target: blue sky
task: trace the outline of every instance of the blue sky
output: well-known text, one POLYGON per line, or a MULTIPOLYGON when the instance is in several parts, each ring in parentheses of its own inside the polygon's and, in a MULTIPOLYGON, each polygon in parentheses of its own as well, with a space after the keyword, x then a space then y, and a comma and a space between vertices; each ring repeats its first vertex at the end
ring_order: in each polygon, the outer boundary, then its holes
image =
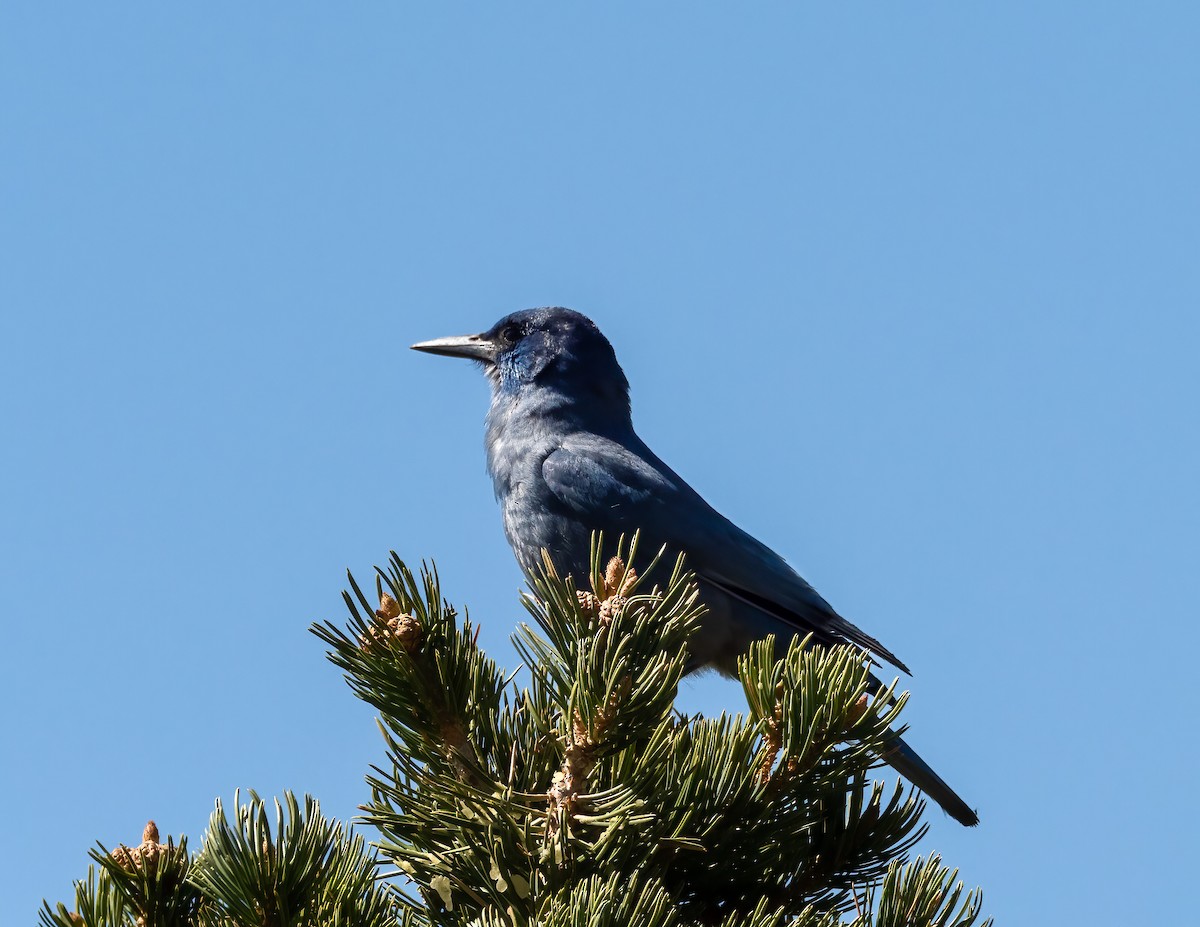
MULTIPOLYGON (((311 792, 343 820, 367 797, 362 775, 383 754, 369 708, 355 701, 306 626, 340 616, 344 568, 366 575, 389 551, 438 561, 448 595, 483 623, 482 642, 510 667, 520 576, 504 542, 481 455, 487 386, 471 366, 407 351, 414 340, 481 330, 514 308, 563 303, 590 314, 611 338, 631 380, 641 435, 717 507, 788 557, 836 606, 913 666, 910 740, 981 811, 982 827, 968 832, 936 813, 924 849, 944 852, 1003 922, 1118 924, 1173 919, 1194 872, 1196 747, 1189 680, 1197 640, 1200 165, 1200 14, 1186 3, 893 4, 550 5, 6 4, 0 9, 0 462, 0 597, 7 831, 0 868, 0 922, 30 923, 41 897, 66 898, 93 842, 134 841, 147 817, 198 842, 215 798, 242 788, 311 792)), ((742 708, 737 688, 707 677, 686 686, 684 705, 709 712, 742 708)))

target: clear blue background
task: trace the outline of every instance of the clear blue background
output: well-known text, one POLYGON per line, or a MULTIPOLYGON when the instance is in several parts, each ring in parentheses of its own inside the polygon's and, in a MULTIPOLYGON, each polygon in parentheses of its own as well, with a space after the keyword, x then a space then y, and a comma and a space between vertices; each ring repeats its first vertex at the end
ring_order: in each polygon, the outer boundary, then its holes
MULTIPOLYGON (((413 340, 481 330, 514 308, 562 303, 592 314, 614 343, 632 382, 640 433, 721 510, 785 554, 833 603, 913 665, 912 741, 981 810, 982 827, 967 832, 936 812, 924 850, 941 850, 1005 924, 1177 921, 1195 875, 1197 743, 1190 679, 1197 640, 1200 274, 1200 13, 1186 3, 602 5, 12 4, 0 6, 0 400, 2 404, 3 846, 0 922, 31 923, 41 897, 66 898, 93 842, 136 841, 147 818, 198 843, 214 800, 239 788, 310 791, 343 820, 367 797, 362 775, 383 754, 369 707, 355 701, 306 626, 342 614, 343 568, 367 574, 389 551, 438 561, 448 595, 484 623, 482 642, 510 667, 519 582, 482 467, 485 380, 468 364, 410 353, 413 340)), ((708 677, 687 685, 687 708, 740 709, 738 689, 708 677)))

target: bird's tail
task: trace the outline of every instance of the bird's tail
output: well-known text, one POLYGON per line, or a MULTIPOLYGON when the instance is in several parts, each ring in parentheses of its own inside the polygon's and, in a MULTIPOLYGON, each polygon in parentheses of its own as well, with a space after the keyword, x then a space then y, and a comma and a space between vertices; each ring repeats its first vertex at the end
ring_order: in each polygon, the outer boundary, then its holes
POLYGON ((883 755, 883 759, 916 787, 932 799, 949 815, 964 826, 976 826, 979 822, 978 815, 934 771, 901 737, 897 736, 883 755))

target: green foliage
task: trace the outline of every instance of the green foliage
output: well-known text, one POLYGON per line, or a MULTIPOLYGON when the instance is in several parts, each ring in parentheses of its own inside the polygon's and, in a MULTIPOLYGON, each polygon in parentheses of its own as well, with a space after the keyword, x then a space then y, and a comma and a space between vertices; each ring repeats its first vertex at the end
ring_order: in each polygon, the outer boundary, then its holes
POLYGON ((279 925, 283 927, 316 927, 323 925, 378 927, 394 923, 394 903, 389 890, 376 882, 376 862, 367 852, 361 835, 346 836, 341 825, 323 818, 316 800, 306 796, 303 809, 293 794, 285 793, 284 802, 274 802, 274 830, 265 803, 252 791, 244 804, 236 798, 232 822, 218 799, 202 849, 194 864, 191 880, 209 904, 209 923, 227 925, 279 925))
POLYGON ((136 848, 119 847, 110 853, 101 845, 90 853, 92 858, 101 865, 113 888, 125 901, 129 910, 137 913, 140 921, 160 927, 189 927, 194 921, 202 902, 201 895, 188 880, 192 862, 187 851, 186 837, 181 839, 177 847, 169 836, 166 845, 158 844, 157 828, 151 823, 147 827, 143 842, 136 848))
MULTIPOLYGON (((636 925, 640 927, 682 927, 687 924, 674 897, 662 885, 635 871, 628 875, 613 875, 606 878, 592 876, 577 882, 569 893, 546 898, 535 917, 537 927, 609 927, 613 925, 636 925)), ((830 927, 839 923, 835 916, 810 909, 795 917, 789 917, 785 911, 771 908, 765 900, 748 913, 735 912, 713 923, 722 927, 830 927)), ((511 914, 491 908, 484 911, 474 923, 482 927, 512 927, 511 914)))
POLYGON ((158 844, 155 828, 139 848, 92 852, 96 864, 75 888, 75 912, 43 905, 42 927, 314 927, 327 924, 360 927, 595 927, 717 925, 728 927, 982 927, 979 892, 968 892, 937 856, 907 860, 924 831, 922 800, 901 786, 872 781, 869 774, 898 731, 906 697, 891 688, 869 694, 869 660, 853 647, 817 648, 793 639, 780 659, 773 639, 757 643, 738 664, 749 710, 713 718, 679 716, 673 706, 702 610, 694 581, 679 560, 669 572, 638 560, 635 540, 606 560, 596 539, 588 591, 546 564, 523 602, 533 620, 513 635, 529 681, 520 687, 477 647, 477 629, 443 598, 436 572, 427 566, 415 574, 395 555, 376 577, 374 602, 350 576, 349 623, 313 626, 356 694, 378 711, 387 759, 371 771, 364 820, 376 829, 378 856, 321 814, 316 802, 287 795, 270 810, 253 791, 227 813, 218 801, 200 852, 189 857, 185 842, 158 844), (633 566, 666 580, 661 587, 642 582, 633 566))
POLYGON ((40 918, 44 927, 322 927, 394 927, 397 923, 397 900, 391 888, 377 879, 377 862, 359 835, 346 835, 341 825, 324 819, 316 802, 306 796, 303 809, 290 792, 275 807, 273 831, 265 802, 252 792, 244 803, 235 798, 233 822, 229 820, 218 800, 200 853, 189 857, 185 842, 159 844, 153 822, 139 847, 93 850, 92 857, 100 866, 91 868, 86 882, 76 882, 74 913, 61 904, 52 909, 44 903, 40 918))
MULTIPOLYGON (((755 645, 738 666, 750 709, 746 715, 683 719, 672 712, 688 643, 701 615, 694 582, 679 561, 663 588, 645 588, 629 565, 638 564, 635 544, 608 563, 594 544, 590 594, 556 573, 548 560, 523 601, 539 630, 523 624, 513 638, 530 680, 520 689, 477 649, 473 626, 444 601, 435 572, 427 568, 415 577, 395 555, 375 588, 387 608, 375 609, 352 579, 349 627, 316 626, 355 692, 378 708, 389 761, 368 777, 373 793, 365 818, 380 831, 379 849, 412 883, 405 904, 411 915, 431 924, 819 924, 854 914, 866 926, 873 889, 879 886, 880 913, 898 892, 923 891, 910 872, 894 868, 924 834, 922 801, 901 787, 869 781, 868 773, 895 734, 906 697, 888 689, 868 697, 869 662, 854 648, 818 649, 796 639, 779 660, 771 639, 755 645)), ((932 924, 927 893, 887 924, 932 924)), ((947 875, 937 862, 924 879, 947 875)))
MULTIPOLYGON (((964 884, 960 881, 956 882, 958 870, 950 871, 941 864, 940 856, 933 855, 924 860, 920 857, 907 865, 895 860, 889 867, 880 892, 874 921, 859 920, 863 925, 872 924, 876 927, 906 927, 910 925, 930 925, 934 927, 972 927, 979 922, 983 894, 977 890, 964 893, 964 884)), ((982 922, 981 927, 992 924, 989 919, 982 922)))
POLYGON ((124 894, 117 890, 103 865, 98 871, 96 865, 91 865, 86 880, 75 882, 75 900, 73 912, 60 902, 52 909, 48 902, 44 902, 38 919, 44 927, 110 927, 134 923, 134 916, 124 894))

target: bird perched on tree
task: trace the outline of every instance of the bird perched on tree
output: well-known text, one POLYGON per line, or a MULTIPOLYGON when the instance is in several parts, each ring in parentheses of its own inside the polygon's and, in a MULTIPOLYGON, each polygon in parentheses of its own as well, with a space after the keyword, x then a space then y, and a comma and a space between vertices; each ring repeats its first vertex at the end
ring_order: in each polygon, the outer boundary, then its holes
MULTIPOLYGON (((585 578, 590 572, 592 532, 601 530, 610 537, 639 530, 644 545, 685 553, 708 611, 691 645, 689 671, 709 667, 733 676, 737 659, 752 642, 773 633, 784 648, 795 634, 811 634, 819 644, 853 643, 907 672, 907 667, 883 645, 837 613, 784 559, 717 512, 639 439, 632 425, 628 383, 609 342, 589 318, 565 308, 543 308, 511 313, 482 334, 442 338, 413 345, 414 350, 478 360, 492 384, 492 400, 486 421, 487 466, 502 510, 506 537, 527 576, 541 564, 541 550, 547 551, 559 574, 585 578)), ((978 824, 977 815, 901 738, 884 759, 964 825, 978 824)))

